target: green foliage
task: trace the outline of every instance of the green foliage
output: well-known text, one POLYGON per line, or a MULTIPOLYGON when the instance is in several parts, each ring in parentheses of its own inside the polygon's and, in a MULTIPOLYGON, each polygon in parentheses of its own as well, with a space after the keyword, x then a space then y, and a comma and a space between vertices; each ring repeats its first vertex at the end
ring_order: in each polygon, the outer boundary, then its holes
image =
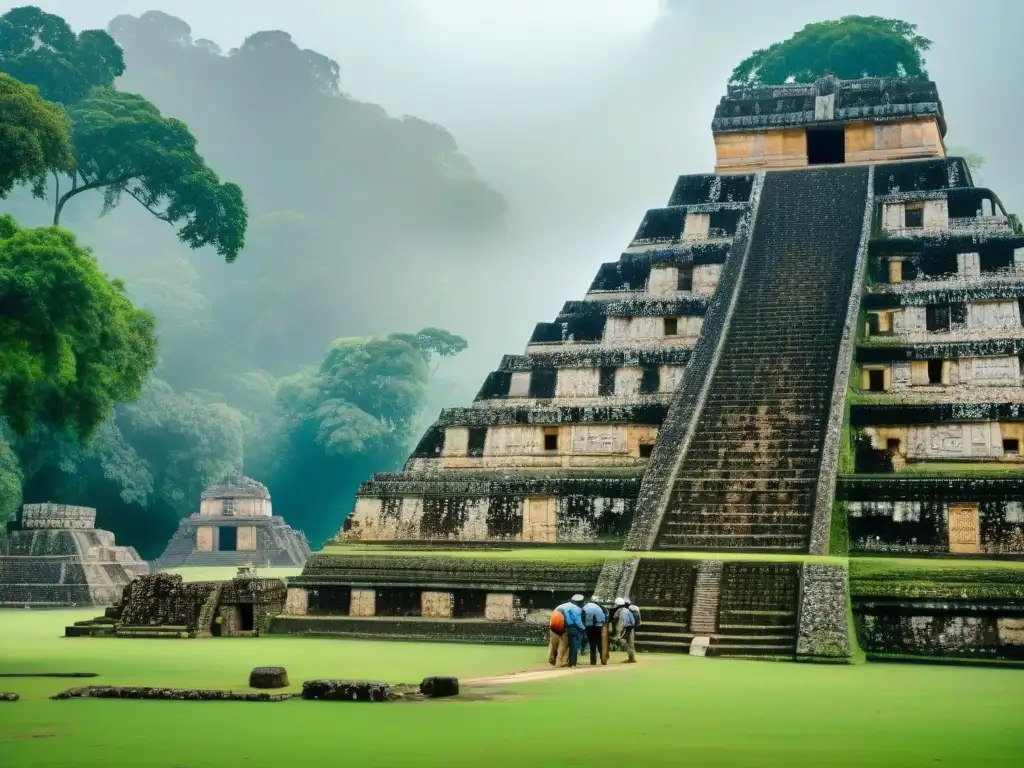
POLYGON ((57 190, 55 225, 65 204, 71 197, 91 189, 102 189, 104 213, 116 206, 123 194, 128 194, 159 219, 178 227, 178 238, 193 250, 209 245, 228 261, 233 261, 244 244, 247 214, 241 189, 233 183, 222 183, 197 152, 195 139, 183 122, 162 116, 157 108, 143 97, 109 88, 96 88, 70 109, 77 171, 71 174, 72 188, 62 194, 57 190))
POLYGON ((46 100, 73 105, 95 86, 110 87, 125 70, 123 52, 110 35, 101 30, 86 30, 76 35, 62 17, 47 13, 34 6, 25 6, 12 9, 0 17, 0 70, 23 82, 35 84, 46 100))
POLYGON ((0 156, 0 198, 6 197, 15 186, 31 182, 38 192, 43 185, 48 171, 67 171, 74 167, 74 157, 70 139, 70 128, 67 116, 59 106, 45 101, 40 97, 38 89, 20 82, 5 74, 0 73, 0 147, 4 148, 0 156))
POLYGON ((6 522, 14 519, 21 504, 23 475, 16 455, 0 430, 0 536, 4 534, 6 522))
POLYGON ((73 234, 54 228, 20 230, 8 216, 2 229, 10 235, 0 241, 0 413, 17 433, 26 434, 39 422, 74 431, 83 438, 89 438, 112 411, 115 403, 136 400, 156 359, 153 317, 131 304, 120 281, 109 279, 100 271, 91 253, 77 244, 73 234))
POLYGON ((917 26, 901 20, 851 15, 835 20, 809 24, 786 40, 756 51, 738 65, 730 75, 730 84, 779 84, 788 82, 809 83, 830 72, 840 79, 854 79, 865 77, 927 76, 923 55, 930 47, 931 41, 917 34, 917 26))
POLYGON ((847 517, 842 503, 833 501, 829 533, 829 554, 833 556, 846 557, 849 553, 849 533, 847 517))

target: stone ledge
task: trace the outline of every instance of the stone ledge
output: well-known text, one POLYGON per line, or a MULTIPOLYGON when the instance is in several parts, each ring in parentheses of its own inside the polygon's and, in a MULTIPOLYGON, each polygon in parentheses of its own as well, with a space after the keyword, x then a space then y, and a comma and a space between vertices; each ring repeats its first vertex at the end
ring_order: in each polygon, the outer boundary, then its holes
POLYGON ((357 639, 495 644, 508 645, 546 645, 548 638, 547 625, 480 620, 438 620, 415 618, 395 618, 373 617, 362 618, 342 617, 301 617, 279 616, 274 619, 271 629, 271 634, 311 636, 340 636, 357 639))

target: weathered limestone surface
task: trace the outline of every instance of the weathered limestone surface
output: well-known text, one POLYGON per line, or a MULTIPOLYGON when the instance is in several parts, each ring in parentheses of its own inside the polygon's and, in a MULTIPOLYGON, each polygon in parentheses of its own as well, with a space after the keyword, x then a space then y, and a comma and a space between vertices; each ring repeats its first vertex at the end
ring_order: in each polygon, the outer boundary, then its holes
POLYGON ((246 565, 287 567, 302 565, 311 552, 303 532, 289 528, 282 517, 273 515, 269 492, 264 485, 250 478, 236 476, 209 487, 203 494, 199 512, 181 521, 177 530, 155 565, 162 569, 185 566, 219 566, 246 565))
POLYGON ((137 575, 148 571, 148 566, 133 548, 116 545, 113 533, 95 528, 96 509, 47 503, 25 505, 5 538, 0 536, 0 606, 36 606, 43 607, 109 605, 117 600, 126 584, 137 575))
POLYGON ((826 661, 849 662, 852 656, 849 625, 847 617, 848 593, 846 568, 842 566, 804 564, 802 572, 799 630, 797 641, 797 661, 826 661))

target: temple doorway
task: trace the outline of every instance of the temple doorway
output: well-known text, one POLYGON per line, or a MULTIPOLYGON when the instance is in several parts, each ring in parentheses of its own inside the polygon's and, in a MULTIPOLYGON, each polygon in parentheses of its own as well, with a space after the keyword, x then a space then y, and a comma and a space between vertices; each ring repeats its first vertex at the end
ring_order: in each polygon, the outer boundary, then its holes
POLYGON ((841 164, 845 162, 845 132, 842 126, 823 128, 810 128, 806 129, 808 165, 829 164, 841 164))
POLYGON ((255 630, 254 617, 254 605, 250 603, 238 604, 239 626, 238 631, 247 632, 255 630))
POLYGON ((233 526, 226 526, 219 528, 219 538, 218 547, 219 551, 228 552, 232 552, 237 551, 237 529, 233 526))

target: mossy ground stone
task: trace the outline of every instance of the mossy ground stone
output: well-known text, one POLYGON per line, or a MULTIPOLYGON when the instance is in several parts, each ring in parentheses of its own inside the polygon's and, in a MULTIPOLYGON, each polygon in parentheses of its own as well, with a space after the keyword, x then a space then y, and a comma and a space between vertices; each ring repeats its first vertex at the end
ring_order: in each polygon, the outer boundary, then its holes
POLYGON ((435 676, 425 678, 420 685, 420 691, 423 695, 433 698, 459 695, 459 680, 455 677, 435 676))
POLYGON ((389 685, 383 682, 352 680, 312 680, 303 683, 302 692, 302 698, 309 700, 351 701, 377 702, 390 701, 389 685))
POLYGON ((286 669, 282 667, 258 667, 251 670, 249 681, 249 686, 255 688, 264 689, 283 688, 289 686, 289 679, 286 669))

